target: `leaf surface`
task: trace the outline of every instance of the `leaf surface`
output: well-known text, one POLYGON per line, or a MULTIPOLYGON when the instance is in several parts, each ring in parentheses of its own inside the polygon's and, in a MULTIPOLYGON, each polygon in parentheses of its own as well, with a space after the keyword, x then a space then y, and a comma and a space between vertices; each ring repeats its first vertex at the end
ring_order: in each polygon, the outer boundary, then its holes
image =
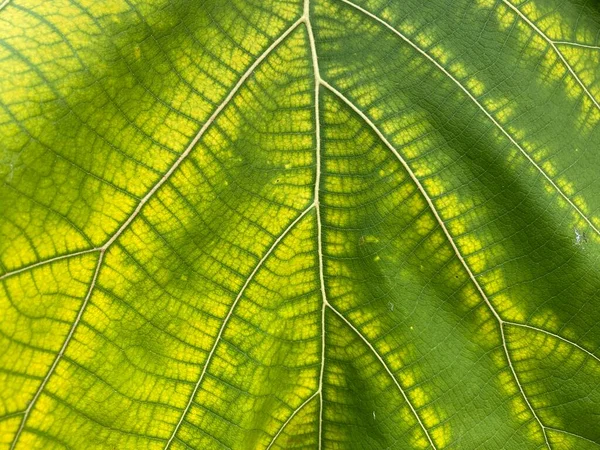
POLYGON ((406 0, 222 0, 186 1, 5 0, 0 6, 0 404, 0 447, 9 449, 58 448, 335 449, 599 449, 600 445, 600 10, 596 4, 569 0, 406 0))

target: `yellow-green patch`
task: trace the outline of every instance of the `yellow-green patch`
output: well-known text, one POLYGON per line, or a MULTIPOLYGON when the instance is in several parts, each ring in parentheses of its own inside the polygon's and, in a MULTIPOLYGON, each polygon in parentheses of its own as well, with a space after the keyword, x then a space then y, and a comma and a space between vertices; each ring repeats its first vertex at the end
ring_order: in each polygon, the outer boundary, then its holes
POLYGON ((592 449, 600 447, 600 6, 574 0, 160 0, 152 3, 139 0, 3 0, 0 13, 0 449, 146 449, 592 449))

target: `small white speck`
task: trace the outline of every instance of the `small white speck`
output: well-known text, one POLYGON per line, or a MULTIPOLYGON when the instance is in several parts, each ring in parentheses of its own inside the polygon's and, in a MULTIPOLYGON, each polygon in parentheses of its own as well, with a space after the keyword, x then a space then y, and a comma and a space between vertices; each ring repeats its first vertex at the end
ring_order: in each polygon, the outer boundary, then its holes
POLYGON ((584 231, 579 230, 578 228, 574 228, 575 236, 575 244, 580 246, 584 245, 587 241, 587 237, 584 231))

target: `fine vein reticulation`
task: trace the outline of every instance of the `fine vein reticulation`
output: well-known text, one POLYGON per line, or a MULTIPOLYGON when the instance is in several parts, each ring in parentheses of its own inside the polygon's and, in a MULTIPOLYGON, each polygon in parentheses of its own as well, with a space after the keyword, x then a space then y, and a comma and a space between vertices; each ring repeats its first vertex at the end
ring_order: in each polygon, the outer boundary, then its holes
POLYGON ((1 3, 0 69, 4 75, 0 129, 8 136, 2 172, 5 196, 0 284, 1 338, 8 351, 0 361, 0 445, 10 448, 320 448, 594 448, 599 445, 600 345, 600 231, 597 175, 600 109, 595 68, 599 15, 568 1, 553 15, 542 15, 552 2, 436 2, 418 7, 392 1, 309 0, 256 3, 233 0, 195 5, 177 1, 157 8, 130 2, 98 9, 74 3, 58 15, 53 6, 1 3), (93 34, 102 43, 97 52, 86 44, 93 34), (77 32, 63 20, 73 13, 77 32), (54 36, 45 44, 33 44, 46 34, 54 36), (37 110, 30 99, 45 99, 37 110), (82 156, 82 141, 92 149, 82 156))

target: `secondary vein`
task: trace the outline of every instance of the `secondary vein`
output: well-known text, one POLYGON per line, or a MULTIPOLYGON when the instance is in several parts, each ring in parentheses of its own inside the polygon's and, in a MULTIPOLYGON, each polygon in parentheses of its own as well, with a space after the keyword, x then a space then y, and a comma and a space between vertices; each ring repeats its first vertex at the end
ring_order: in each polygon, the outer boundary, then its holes
POLYGON ((89 288, 76 317, 62 346, 59 352, 56 356, 50 368, 26 409, 18 429, 11 444, 10 449, 12 450, 15 448, 25 426, 27 420, 42 392, 55 370, 71 340, 85 310, 96 284, 104 256, 104 252, 100 252, 92 280, 89 288))
POLYGON ((423 186, 406 161, 384 135, 368 117, 353 103, 339 91, 323 80, 322 84, 338 97, 354 111, 376 134, 379 138, 397 158, 417 187, 453 249, 454 253, 461 263, 478 292, 499 324, 502 345, 507 361, 510 370, 521 394, 533 416, 540 426, 546 443, 547 447, 551 449, 546 433, 546 429, 530 402, 522 386, 515 370, 513 366, 504 332, 504 326, 506 323, 501 317, 493 306, 482 287, 473 273, 447 228, 445 223, 439 214, 431 198, 423 186))
POLYGON ((374 14, 358 5, 348 0, 339 0, 380 24, 392 32, 408 44, 421 55, 429 61, 461 89, 467 96, 507 138, 543 176, 559 194, 578 214, 591 228, 594 232, 600 236, 600 231, 584 213, 563 191, 545 171, 535 161, 513 137, 484 107, 468 89, 436 60, 407 37, 388 23, 374 14))
MULTIPOLYGON (((139 214, 144 206, 184 161, 211 125, 261 63, 266 59, 268 55, 284 41, 303 21, 302 18, 295 22, 276 39, 252 64, 238 81, 223 101, 214 111, 195 136, 185 150, 162 177, 140 201, 134 211, 121 226, 107 241, 102 247, 59 257, 30 266, 28 268, 48 263, 57 260, 80 254, 96 251, 100 253, 94 275, 89 289, 79 310, 75 320, 60 350, 42 383, 29 403, 19 427, 11 444, 10 450, 14 450, 28 418, 43 390, 65 352, 85 311, 94 290, 105 254, 111 246, 128 227, 139 214)), ((12 274, 28 270, 24 268, 10 273, 12 274)), ((10 275, 5 274, 3 278, 10 275)), ((306 214, 307 210, 302 215, 306 214)))
MULTIPOLYGON (((517 7, 507 0, 502 0, 504 4, 505 4, 512 10, 548 43, 553 50, 582 89, 587 97, 592 101, 596 108, 600 109, 600 105, 568 62, 560 50, 556 46, 556 42, 550 38, 538 27, 517 7)), ((590 48, 594 47, 588 46, 590 48)))
POLYGON ((201 374, 190 395, 186 406, 182 412, 178 421, 173 431, 164 448, 165 450, 169 448, 173 441, 184 420, 203 381, 210 363, 213 357, 227 325, 232 316, 236 306, 239 302, 248 286, 256 274, 279 244, 289 233, 313 208, 315 204, 312 204, 302 212, 279 236, 256 265, 251 273, 246 279, 242 287, 238 293, 221 325, 212 347, 204 364, 201 374))

